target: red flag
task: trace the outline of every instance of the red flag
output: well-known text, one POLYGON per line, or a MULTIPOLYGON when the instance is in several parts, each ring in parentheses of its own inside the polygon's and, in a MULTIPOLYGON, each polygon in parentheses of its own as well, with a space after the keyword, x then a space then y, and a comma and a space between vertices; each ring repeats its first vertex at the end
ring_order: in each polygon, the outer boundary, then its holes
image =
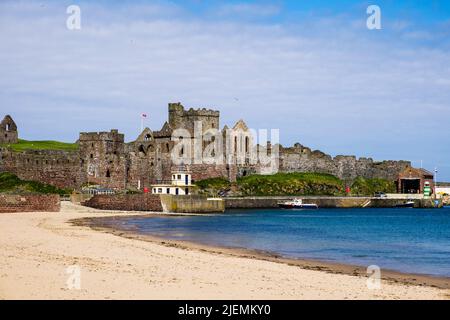
POLYGON ((143 113, 142 116, 144 118, 148 117, 147 116, 147 114, 143 113))

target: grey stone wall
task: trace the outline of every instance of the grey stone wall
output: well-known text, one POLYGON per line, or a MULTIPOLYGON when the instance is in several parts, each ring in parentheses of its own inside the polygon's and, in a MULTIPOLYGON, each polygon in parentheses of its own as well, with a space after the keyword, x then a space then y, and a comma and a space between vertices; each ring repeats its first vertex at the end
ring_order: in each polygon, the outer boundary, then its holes
POLYGON ((389 180, 396 180, 399 173, 412 164, 408 161, 388 161, 376 162, 370 158, 360 158, 358 159, 354 156, 345 156, 339 155, 334 158, 318 150, 314 151, 297 143, 294 147, 288 148, 280 147, 280 172, 316 172, 332 174, 342 179, 351 181, 358 177, 371 178, 381 178, 389 180))

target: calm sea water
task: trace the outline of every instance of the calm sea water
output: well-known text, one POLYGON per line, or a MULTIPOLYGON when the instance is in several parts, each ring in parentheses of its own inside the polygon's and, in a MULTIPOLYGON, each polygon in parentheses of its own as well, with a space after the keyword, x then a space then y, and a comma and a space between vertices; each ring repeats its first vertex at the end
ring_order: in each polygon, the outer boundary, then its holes
POLYGON ((233 210, 221 215, 207 216, 199 216, 136 218, 127 218, 121 222, 123 228, 132 228, 143 234, 149 234, 177 240, 187 240, 204 244, 264 250, 276 253, 286 257, 297 258, 306 258, 365 266, 375 264, 383 268, 407 272, 450 277, 450 207, 439 210, 429 209, 321 209, 312 211, 272 209, 268 210, 233 210))

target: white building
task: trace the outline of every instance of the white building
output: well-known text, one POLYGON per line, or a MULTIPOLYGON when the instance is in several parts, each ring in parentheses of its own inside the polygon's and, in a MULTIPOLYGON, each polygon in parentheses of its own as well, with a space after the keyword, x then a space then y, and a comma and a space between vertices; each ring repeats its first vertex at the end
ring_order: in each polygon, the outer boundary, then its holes
POLYGON ((152 186, 152 194, 161 194, 182 195, 187 195, 192 194, 193 189, 197 186, 192 184, 191 175, 185 172, 172 172, 172 179, 170 184, 158 184, 152 186))
POLYGON ((436 189, 436 193, 439 194, 446 195, 444 194, 450 195, 450 185, 446 186, 437 186, 436 189))

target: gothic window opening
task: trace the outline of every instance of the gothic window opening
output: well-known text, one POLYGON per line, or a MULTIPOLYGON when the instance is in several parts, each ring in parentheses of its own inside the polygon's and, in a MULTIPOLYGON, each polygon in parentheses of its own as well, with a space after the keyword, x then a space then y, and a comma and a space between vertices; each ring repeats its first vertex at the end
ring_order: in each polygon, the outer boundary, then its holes
POLYGON ((6 131, 10 131, 10 124, 6 124, 6 131))
POLYGON ((248 153, 249 151, 249 137, 247 137, 249 136, 245 137, 245 152, 248 153))
POLYGON ((170 150, 170 148, 169 143, 166 143, 166 148, 168 153, 170 150))

